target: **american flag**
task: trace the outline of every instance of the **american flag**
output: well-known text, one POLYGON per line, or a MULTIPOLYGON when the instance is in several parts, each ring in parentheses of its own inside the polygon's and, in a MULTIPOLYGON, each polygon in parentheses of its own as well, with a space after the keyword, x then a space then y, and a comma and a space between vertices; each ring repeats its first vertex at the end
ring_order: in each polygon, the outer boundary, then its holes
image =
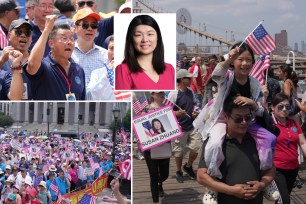
MULTIPOLYGON (((121 101, 130 101, 132 94, 131 96, 131 92, 123 91, 114 91, 115 98, 118 102, 118 100, 121 101)), ((114 90, 114 87, 111 88, 114 90)))
POLYGON ((121 126, 120 130, 121 128, 121 133, 120 134, 122 137, 123 141, 126 146, 127 142, 127 136, 124 130, 124 127, 122 123, 121 122, 121 126))
POLYGON ((92 195, 86 194, 84 194, 82 198, 79 202, 79 204, 96 204, 97 197, 92 195))
POLYGON ((261 24, 246 38, 247 45, 248 44, 254 52, 256 54, 260 54, 264 55, 269 53, 274 50, 276 46, 275 43, 274 39, 270 36, 261 24))
POLYGON ((128 180, 131 180, 131 161, 132 160, 128 159, 125 161, 120 163, 120 166, 119 164, 120 171, 122 178, 124 178, 128 180))
POLYGON ((253 65, 251 72, 250 70, 250 75, 259 80, 259 81, 263 86, 264 84, 265 79, 264 72, 265 70, 269 69, 270 65, 270 55, 263 55, 262 57, 261 55, 257 62, 253 65))
POLYGON ((6 35, 2 29, 1 25, 0 28, 0 49, 3 50, 4 48, 4 47, 8 46, 9 43, 8 42, 6 35))
POLYGON ((59 193, 59 189, 58 186, 57 186, 52 183, 51 182, 50 189, 53 190, 57 195, 59 193))
POLYGON ((94 162, 93 159, 94 158, 89 158, 89 161, 92 168, 93 169, 99 168, 99 164, 94 162))
POLYGON ((105 63, 106 70, 107 69, 109 81, 111 86, 114 86, 114 69, 113 68, 109 68, 105 63))
POLYGON ((142 96, 134 102, 133 103, 133 108, 135 113, 137 114, 143 110, 148 104, 147 100, 145 96, 142 96))
POLYGON ((177 54, 176 57, 176 67, 181 67, 181 62, 179 54, 177 54))
POLYGON ((152 137, 151 130, 152 132, 152 127, 150 122, 148 121, 144 122, 143 121, 142 125, 144 128, 145 134, 150 137, 152 137))
POLYGON ((169 105, 174 105, 172 104, 174 103, 169 100, 165 98, 163 101, 163 105, 166 105, 164 106, 169 105))

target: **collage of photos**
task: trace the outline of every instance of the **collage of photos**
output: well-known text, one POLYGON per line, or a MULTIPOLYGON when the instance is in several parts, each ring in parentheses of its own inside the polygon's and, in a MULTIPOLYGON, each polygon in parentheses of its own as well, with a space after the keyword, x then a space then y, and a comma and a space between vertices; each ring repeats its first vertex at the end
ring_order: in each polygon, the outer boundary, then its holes
POLYGON ((299 204, 306 203, 304 184, 306 180, 306 72, 306 23, 305 2, 296 0, 228 0, 220 1, 140 0, 0 0, 0 204, 151 204, 299 204))

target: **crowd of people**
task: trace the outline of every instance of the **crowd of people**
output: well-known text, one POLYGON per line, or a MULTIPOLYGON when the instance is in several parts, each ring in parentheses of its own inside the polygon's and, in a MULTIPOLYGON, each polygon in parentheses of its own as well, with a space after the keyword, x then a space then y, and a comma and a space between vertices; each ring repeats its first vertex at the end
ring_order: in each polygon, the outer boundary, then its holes
MULTIPOLYGON (((27 20, 20 18, 20 10, 21 8, 15 0, 0 1, 0 53, 1 83, 2 87, 0 95, 0 100, 97 100, 130 100, 130 93, 114 92, 114 40, 113 36, 114 22, 114 18, 113 14, 104 18, 96 11, 97 5, 95 0, 86 1, 76 0, 27 0, 25 5, 20 6, 26 6, 27 20)), ((131 2, 128 0, 119 8, 119 13, 131 13, 131 2)))
MULTIPOLYGON (((1 145, 0 158, 0 183, 1 199, 0 203, 14 203, 18 204, 35 203, 46 203, 59 202, 61 199, 69 204, 69 200, 63 198, 64 195, 82 190, 92 185, 93 182, 102 175, 108 175, 113 170, 120 175, 119 164, 130 158, 130 145, 117 134, 115 152, 115 162, 112 161, 112 149, 111 134, 106 134, 100 138, 98 134, 84 133, 77 139, 59 137, 55 135, 45 139, 40 136, 29 136, 28 132, 23 130, 24 136, 12 136, 17 133, 4 131, 0 140, 1 145), (85 173, 86 169, 93 169, 92 173, 85 173), (15 146, 16 143, 20 145, 20 149, 15 146)), ((124 200, 120 203, 125 203, 124 199, 120 193, 117 181, 110 182, 110 186, 115 188, 117 196, 112 200, 124 200)))
MULTIPOLYGON (((207 63, 203 63, 200 56, 193 57, 190 63, 185 55, 177 70, 177 90, 168 92, 150 92, 151 96, 145 111, 162 107, 165 98, 172 102, 174 112, 184 135, 171 141, 172 154, 175 159, 177 169, 175 174, 176 180, 180 183, 184 183, 183 170, 191 180, 196 180, 206 188, 203 200, 203 204, 232 203, 263 203, 263 196, 269 200, 279 203, 290 203, 290 196, 301 164, 300 155, 306 155, 306 142, 304 134, 301 128, 304 124, 300 118, 304 115, 305 107, 305 97, 300 101, 297 97, 297 75, 289 65, 282 65, 271 73, 272 70, 266 70, 267 80, 263 86, 257 79, 249 74, 256 60, 252 50, 246 43, 239 42, 230 49, 228 58, 220 57, 213 55, 209 56, 207 63), (193 164, 200 152, 200 161, 197 171, 193 169, 193 164), (185 164, 183 162, 183 155, 188 149, 189 155, 185 164), (196 108, 201 107, 200 111, 196 108)), ((164 188, 162 184, 166 181, 169 175, 169 159, 150 159, 150 152, 156 147, 143 153, 149 170, 153 203, 158 203, 160 197, 164 197, 164 188)), ((139 153, 134 156, 143 159, 139 153)))

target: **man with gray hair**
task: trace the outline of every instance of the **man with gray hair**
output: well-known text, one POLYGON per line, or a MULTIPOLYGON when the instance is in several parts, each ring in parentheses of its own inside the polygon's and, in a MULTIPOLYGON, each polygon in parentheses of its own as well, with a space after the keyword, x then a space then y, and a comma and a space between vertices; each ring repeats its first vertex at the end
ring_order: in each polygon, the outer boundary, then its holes
MULTIPOLYGON (((33 3, 33 18, 30 22, 31 26, 33 27, 32 36, 32 42, 29 48, 29 50, 33 50, 32 49, 38 40, 41 35, 43 30, 45 29, 46 17, 47 16, 53 14, 54 2, 53 0, 31 0, 33 3)), ((47 56, 51 49, 50 48, 48 44, 46 44, 44 55, 45 56, 47 56)))
POLYGON ((8 46, 8 42, 7 38, 9 27, 13 20, 15 20, 19 18, 20 16, 20 9, 24 7, 19 6, 16 0, 1 0, 0 3, 0 50, 3 50, 4 47, 8 46))

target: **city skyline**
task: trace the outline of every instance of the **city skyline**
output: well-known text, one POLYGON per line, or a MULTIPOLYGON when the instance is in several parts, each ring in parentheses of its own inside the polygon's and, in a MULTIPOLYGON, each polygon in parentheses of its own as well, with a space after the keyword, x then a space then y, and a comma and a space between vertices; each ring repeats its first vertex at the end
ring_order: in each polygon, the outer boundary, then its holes
MULTIPOLYGON (((176 0, 169 0, 165 1, 157 0, 147 0, 150 4, 154 4, 154 8, 163 12, 175 12, 181 8, 185 8, 190 12, 192 20, 192 26, 197 29, 203 30, 206 28, 207 33, 226 39, 231 39, 230 31, 233 31, 235 41, 243 40, 256 26, 261 20, 264 20, 263 25, 273 38, 275 38, 275 33, 279 33, 283 30, 286 30, 288 34, 288 45, 294 50, 294 43, 301 44, 301 41, 306 41, 306 21, 302 21, 306 18, 306 13, 302 10, 306 7, 306 2, 295 0, 272 0, 268 1, 260 0, 226 0, 222 1, 208 0, 203 1, 197 0, 182 1, 176 0)), ((148 12, 150 11, 144 8, 143 12, 148 12)))

